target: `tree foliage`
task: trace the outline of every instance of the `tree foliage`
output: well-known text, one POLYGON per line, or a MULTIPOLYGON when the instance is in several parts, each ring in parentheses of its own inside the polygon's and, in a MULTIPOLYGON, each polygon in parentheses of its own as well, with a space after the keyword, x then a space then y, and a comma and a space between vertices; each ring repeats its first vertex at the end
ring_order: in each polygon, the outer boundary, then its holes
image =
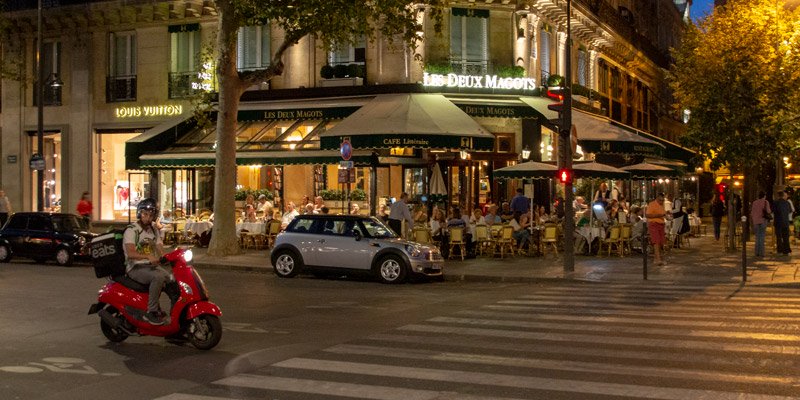
POLYGON ((426 6, 427 17, 435 21, 435 29, 438 33, 441 28, 441 15, 448 0, 411 1, 407 0, 374 0, 363 2, 348 0, 216 0, 219 17, 216 44, 216 72, 219 84, 215 185, 214 208, 216 214, 214 232, 209 249, 209 255, 233 254, 239 250, 235 237, 235 220, 233 204, 235 185, 236 126, 239 98, 247 87, 270 79, 284 72, 283 54, 305 37, 313 36, 317 44, 326 49, 332 49, 337 46, 350 44, 362 36, 373 42, 378 36, 392 45, 406 45, 414 49, 418 39, 417 14, 420 6, 426 6), (237 71, 237 31, 241 26, 263 25, 270 24, 282 32, 282 42, 271 56, 271 64, 265 69, 253 71, 237 71))
POLYGON ((800 135, 799 107, 800 103, 800 12, 787 6, 787 0, 731 0, 697 25, 690 25, 679 48, 673 51, 675 62, 670 72, 671 84, 680 108, 690 110, 691 114, 686 135, 681 138, 683 143, 711 161, 711 168, 726 166, 735 171, 772 164, 798 147, 800 135))

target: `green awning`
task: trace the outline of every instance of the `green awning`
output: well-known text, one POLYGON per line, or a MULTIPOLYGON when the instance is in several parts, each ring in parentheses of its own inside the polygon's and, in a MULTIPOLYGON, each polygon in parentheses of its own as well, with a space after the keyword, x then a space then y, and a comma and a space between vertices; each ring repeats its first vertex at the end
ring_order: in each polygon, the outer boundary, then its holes
MULTIPOLYGON (((677 160, 687 164, 691 164, 693 159, 697 158, 697 153, 690 149, 684 147, 660 137, 643 131, 636 130, 637 134, 643 137, 654 141, 666 147, 662 154, 665 159, 677 160)), ((615 126, 620 124, 614 122, 615 126)))
POLYGON ((660 156, 663 152, 664 146, 657 142, 641 136, 618 124, 612 123, 611 119, 593 115, 574 109, 572 113, 572 122, 576 129, 578 143, 585 152, 639 155, 652 156, 660 156))
MULTIPOLYGON (((260 165, 314 165, 337 164, 343 160, 337 151, 327 150, 315 150, 307 151, 256 151, 238 152, 236 158, 236 164, 241 166, 260 165)), ((194 152, 190 153, 166 153, 142 155, 140 168, 146 169, 151 168, 163 169, 174 168, 207 168, 215 166, 216 157, 214 152, 194 152)), ((370 166, 371 151, 355 151, 351 159, 356 166, 370 166)))
POLYGON ((338 150, 343 140, 348 139, 353 149, 411 148, 430 149, 459 149, 479 151, 493 151, 496 138, 441 94, 386 94, 377 96, 357 111, 320 136, 322 149, 338 150))
POLYGON ((183 116, 172 119, 152 128, 141 134, 125 142, 125 165, 127 170, 133 170, 141 168, 140 162, 140 158, 144 153, 162 152, 189 132, 196 127, 196 121, 194 117, 189 117, 183 116))

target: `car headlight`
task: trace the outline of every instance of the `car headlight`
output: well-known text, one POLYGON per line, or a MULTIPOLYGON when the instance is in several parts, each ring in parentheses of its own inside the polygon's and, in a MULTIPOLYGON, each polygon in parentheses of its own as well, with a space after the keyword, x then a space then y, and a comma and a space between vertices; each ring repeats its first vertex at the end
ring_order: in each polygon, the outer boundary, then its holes
POLYGON ((188 263, 193 259, 193 252, 189 249, 188 249, 184 252, 183 257, 185 262, 188 263))
POLYGON ((406 250, 410 257, 416 258, 420 256, 422 253, 422 249, 415 245, 409 244, 405 246, 406 250))
POLYGON ((81 247, 85 245, 86 243, 86 238, 82 236, 79 236, 78 238, 78 242, 81 247))

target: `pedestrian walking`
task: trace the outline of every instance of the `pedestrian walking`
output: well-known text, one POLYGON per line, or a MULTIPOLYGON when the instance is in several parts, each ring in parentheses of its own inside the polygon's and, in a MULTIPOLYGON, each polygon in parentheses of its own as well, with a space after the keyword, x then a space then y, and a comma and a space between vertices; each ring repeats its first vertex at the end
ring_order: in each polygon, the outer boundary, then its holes
POLYGON ((9 200, 4 191, 5 190, 0 190, 0 227, 4 226, 9 216, 12 212, 12 208, 9 200))
POLYGON ((792 206, 788 199, 787 193, 779 190, 774 206, 774 225, 777 249, 777 253, 783 255, 789 255, 791 252, 789 241, 789 222, 792 212, 792 206))
POLYGON ((724 203, 719 196, 715 195, 711 207, 711 211, 714 230, 714 234, 715 240, 719 240, 720 236, 721 226, 723 216, 725 216, 727 211, 724 203))
POLYGON ((664 265, 664 263, 661 252, 661 248, 664 244, 666 240, 665 223, 666 210, 664 206, 664 201, 665 197, 664 193, 658 193, 655 199, 649 203, 646 209, 645 215, 647 219, 648 226, 648 230, 650 237, 650 241, 654 248, 655 265, 664 265))
POLYGON ((84 191, 82 195, 80 200, 76 208, 77 212, 82 218, 86 224, 87 230, 90 225, 92 212, 93 208, 90 195, 88 191, 84 191))
POLYGON ((766 194, 764 191, 760 191, 758 195, 758 199, 753 202, 751 206, 751 219, 755 233, 755 256, 761 258, 765 257, 765 235, 767 222, 772 219, 772 212, 769 204, 766 199, 766 194))

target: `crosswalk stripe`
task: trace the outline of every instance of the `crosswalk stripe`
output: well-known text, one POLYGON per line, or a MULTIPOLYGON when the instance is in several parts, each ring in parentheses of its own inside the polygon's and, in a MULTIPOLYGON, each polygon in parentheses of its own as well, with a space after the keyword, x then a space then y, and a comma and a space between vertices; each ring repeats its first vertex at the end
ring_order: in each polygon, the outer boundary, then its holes
MULTIPOLYGON (((505 311, 520 311, 566 315, 585 315, 589 314, 594 315, 617 315, 670 318, 686 320, 707 320, 710 316, 706 314, 699 315, 676 312, 662 311, 639 311, 639 308, 633 308, 621 309, 618 307, 608 307, 604 308, 600 306, 588 308, 563 307, 558 305, 548 306, 497 305, 485 305, 480 308, 487 309, 505 311)), ((739 312, 726 315, 722 314, 713 315, 715 319, 730 319, 736 321, 742 320, 758 322, 763 321, 779 321, 794 322, 798 321, 798 317, 775 317, 756 314, 745 314, 739 312)))
POLYGON ((797 385, 800 381, 794 378, 787 377, 734 373, 725 373, 713 372, 695 369, 681 369, 619 364, 562 360, 554 360, 538 358, 507 357, 467 353, 447 352, 427 350, 411 350, 403 348, 359 345, 336 345, 324 351, 337 354, 353 354, 417 360, 429 360, 513 367, 531 368, 577 372, 595 373, 601 370, 605 374, 712 381, 763 384, 778 384, 797 385))
POLYGON ((629 327, 616 325, 612 326, 564 324, 559 323, 502 320, 494 319, 487 319, 444 317, 436 317, 426 320, 430 322, 469 325, 519 328, 572 330, 577 329, 584 331, 611 333, 643 334, 654 335, 665 335, 687 337, 745 339, 764 341, 779 341, 800 342, 800 335, 778 334, 759 333, 756 337, 753 333, 747 332, 723 331, 692 329, 679 329, 674 327, 660 328, 629 327))
POLYGON ((525 352, 555 354, 585 357, 600 357, 604 359, 625 359, 646 360, 652 362, 658 361, 686 363, 697 363, 710 365, 714 367, 721 366, 736 366, 740 368, 748 367, 762 370, 769 366, 776 370, 796 369, 799 363, 783 358, 771 359, 764 357, 756 358, 731 358, 721 357, 717 354, 708 354, 695 352, 687 353, 678 353, 671 350, 666 351, 648 351, 637 348, 623 349, 608 349, 597 347, 583 347, 577 348, 571 345, 561 345, 550 343, 541 343, 533 341, 524 344, 519 341, 488 341, 481 337, 462 337, 457 339, 452 336, 433 336, 425 334, 420 336, 405 334, 387 334, 370 335, 367 340, 381 343, 390 342, 417 345, 424 343, 429 346, 444 346, 474 349, 513 351, 517 353, 525 352))
POLYGON ((524 389, 547 390, 587 394, 599 394, 613 396, 628 396, 652 399, 673 399, 677 400, 696 399, 706 399, 767 400, 790 399, 790 397, 761 394, 734 393, 710 390, 658 387, 652 386, 546 378, 441 369, 419 368, 375 364, 299 358, 294 358, 274 364, 274 367, 319 371, 368 375, 422 380, 474 384, 524 389))
POLYGON ((606 303, 631 302, 639 303, 654 302, 660 302, 664 304, 677 304, 679 305, 706 306, 710 303, 718 302, 722 301, 726 304, 738 307, 757 307, 772 306, 776 304, 784 305, 783 302, 771 301, 768 300, 760 301, 740 299, 734 298, 725 300, 716 298, 705 298, 678 296, 672 296, 668 297, 643 294, 634 296, 627 294, 608 295, 598 294, 563 295, 557 294, 536 294, 532 295, 519 296, 523 300, 530 300, 551 299, 556 298, 561 299, 565 298, 574 301, 590 301, 594 302, 599 301, 606 303), (675 300, 667 303, 666 300, 675 300))
MULTIPOLYGON (((578 315, 548 314, 526 314, 520 313, 484 311, 474 311, 469 310, 457 312, 460 315, 466 315, 478 317, 488 317, 508 319, 539 320, 585 322, 616 324, 658 325, 671 326, 717 328, 726 328, 749 329, 756 330, 777 329, 774 327, 766 327, 761 324, 757 324, 753 323, 749 324, 735 323, 723 320, 713 320, 715 321, 701 320, 665 319, 655 319, 651 316, 638 318, 632 317, 606 316, 578 315)), ((800 324, 783 324, 780 329, 789 330, 795 332, 800 332, 800 324)))
POLYGON ((533 294, 544 294, 569 295, 579 292, 583 292, 587 291, 594 294, 604 293, 618 295, 644 295, 664 297, 668 296, 693 297, 704 297, 730 300, 755 298, 756 299, 773 299, 778 302, 782 302, 786 301, 793 302, 800 301, 800 295, 795 292, 782 292, 777 289, 773 288, 763 292, 755 292, 750 290, 742 291, 713 288, 704 288, 703 290, 693 291, 672 290, 672 288, 642 288, 637 286, 633 286, 624 288, 617 288, 607 287, 603 285, 598 285, 590 287, 544 287, 532 289, 533 294))
POLYGON ((236 400, 232 398, 208 396, 200 395, 186 394, 178 393, 174 393, 169 395, 152 399, 155 400, 236 400))
POLYGON ((678 348, 683 349, 698 349, 731 352, 742 352, 800 355, 800 347, 796 346, 739 343, 729 344, 711 341, 704 341, 677 339, 661 339, 629 337, 619 337, 577 334, 523 331, 457 327, 410 324, 398 328, 399 330, 443 334, 474 335, 483 336, 535 340, 544 340, 560 342, 577 342, 618 345, 660 347, 670 349, 678 348))
POLYGON ((707 303, 703 306, 685 304, 663 303, 628 301, 616 301, 610 302, 606 300, 599 299, 595 302, 589 301, 575 301, 568 298, 549 298, 541 300, 506 300, 498 302, 498 304, 513 305, 542 305, 562 307, 569 305, 575 307, 584 307, 588 308, 608 306, 618 307, 624 309, 638 309, 649 305, 658 306, 666 310, 682 310, 691 311, 697 313, 728 313, 767 312, 775 314, 800 315, 800 308, 776 308, 754 307, 746 307, 733 305, 715 306, 707 303))
POLYGON ((354 384, 337 382, 279 377, 247 374, 240 374, 213 382, 219 385, 251 388, 258 389, 284 391, 323 395, 382 400, 444 400, 448 399, 483 400, 495 399, 500 400, 514 400, 506 398, 471 396, 445 392, 360 384, 354 384))

